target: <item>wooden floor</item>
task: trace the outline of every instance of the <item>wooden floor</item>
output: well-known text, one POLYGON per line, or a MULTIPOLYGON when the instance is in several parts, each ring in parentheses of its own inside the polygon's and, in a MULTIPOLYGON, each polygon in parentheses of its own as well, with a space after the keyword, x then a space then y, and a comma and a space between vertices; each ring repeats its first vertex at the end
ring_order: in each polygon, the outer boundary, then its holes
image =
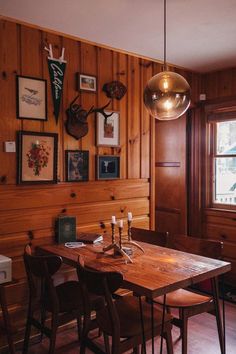
MULTIPOLYGON (((220 354, 219 346, 216 327, 215 317, 209 314, 203 314, 190 318, 189 323, 188 354, 220 354)), ((236 354, 236 304, 226 303, 226 331, 227 337, 226 341, 227 347, 227 354, 236 354)), ((77 336, 76 329, 64 331, 58 334, 56 348, 56 354, 74 354, 79 353, 79 346, 77 340, 77 336)), ((34 345, 30 347, 29 354, 46 354, 48 349, 48 340, 44 339, 42 343, 34 345)), ((181 340, 178 340, 179 334, 179 330, 175 327, 173 327, 172 336, 173 334, 174 350, 174 354, 181 354, 181 340)), ((160 339, 156 340, 157 348, 155 349, 155 353, 159 353, 159 347, 160 339)), ((151 346, 149 342, 147 348, 147 353, 151 353, 151 346)), ((166 349, 164 346, 163 354, 166 354, 166 349)), ((87 350, 86 353, 91 354, 91 351, 87 350)), ((102 337, 98 340, 102 343, 102 337)), ((20 353, 20 351, 16 353, 20 353)))

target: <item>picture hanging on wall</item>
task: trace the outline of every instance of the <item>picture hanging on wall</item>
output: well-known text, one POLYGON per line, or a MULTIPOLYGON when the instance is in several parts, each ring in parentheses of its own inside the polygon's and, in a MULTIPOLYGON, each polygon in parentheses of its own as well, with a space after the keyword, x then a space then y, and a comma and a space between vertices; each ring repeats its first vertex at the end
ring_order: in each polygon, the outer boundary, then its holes
POLYGON ((96 92, 96 89, 97 81, 95 76, 88 75, 86 74, 78 73, 77 76, 78 90, 94 92, 96 92))
POLYGON ((18 173, 17 180, 18 184, 26 184, 49 183, 57 183, 57 151, 58 135, 54 133, 44 133, 24 131, 19 131, 18 134, 18 150, 17 148, 18 156, 17 160, 18 166, 18 173))
POLYGON ((97 178, 98 180, 105 179, 118 179, 120 176, 120 158, 119 156, 99 155, 97 157, 97 178))
POLYGON ((89 171, 89 151, 81 150, 66 150, 66 181, 71 182, 73 182, 88 181, 89 177, 88 173, 89 171))
POLYGON ((43 121, 47 120, 47 81, 43 79, 36 78, 24 76, 17 76, 17 118, 22 119, 44 120, 43 121))
POLYGON ((105 114, 113 113, 108 117, 101 113, 97 113, 96 128, 96 138, 97 146, 108 146, 115 147, 119 146, 120 135, 119 128, 119 112, 111 112, 105 111, 105 114))

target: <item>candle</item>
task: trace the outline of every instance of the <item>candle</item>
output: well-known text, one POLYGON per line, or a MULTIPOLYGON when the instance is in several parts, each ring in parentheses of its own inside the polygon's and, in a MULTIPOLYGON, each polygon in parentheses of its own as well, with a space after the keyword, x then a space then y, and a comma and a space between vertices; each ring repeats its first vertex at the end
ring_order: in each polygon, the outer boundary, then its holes
POLYGON ((112 216, 111 222, 112 224, 116 224, 116 217, 114 216, 112 216))
POLYGON ((35 143, 37 145, 39 145, 39 140, 36 140, 35 143))
POLYGON ((132 219, 132 212, 128 212, 127 217, 128 215, 128 221, 131 221, 132 219))
POLYGON ((122 218, 119 222, 119 227, 122 228, 123 228, 123 222, 122 218))

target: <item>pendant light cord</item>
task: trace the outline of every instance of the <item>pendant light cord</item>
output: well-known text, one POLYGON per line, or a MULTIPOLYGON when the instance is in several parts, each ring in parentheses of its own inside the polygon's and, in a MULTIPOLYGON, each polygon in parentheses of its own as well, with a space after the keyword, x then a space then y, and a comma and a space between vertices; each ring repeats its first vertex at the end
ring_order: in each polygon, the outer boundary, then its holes
POLYGON ((167 37, 166 30, 166 0, 164 0, 164 71, 168 70, 167 69, 166 60, 166 35, 167 37))

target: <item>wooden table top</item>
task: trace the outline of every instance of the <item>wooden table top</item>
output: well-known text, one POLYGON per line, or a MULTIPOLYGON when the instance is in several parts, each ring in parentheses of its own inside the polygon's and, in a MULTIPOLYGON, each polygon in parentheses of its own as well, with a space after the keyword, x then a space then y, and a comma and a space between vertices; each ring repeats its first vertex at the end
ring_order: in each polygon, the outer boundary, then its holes
POLYGON ((227 272, 231 269, 231 264, 227 262, 199 256, 191 254, 140 242, 139 243, 145 250, 144 254, 136 248, 132 257, 133 263, 126 263, 125 258, 119 256, 113 257, 112 254, 103 254, 102 249, 106 243, 93 245, 86 245, 86 247, 71 249, 59 244, 38 247, 38 250, 42 252, 61 256, 66 264, 76 267, 78 256, 82 256, 87 266, 97 270, 114 271, 118 271, 122 273, 124 278, 124 287, 134 291, 139 294, 152 298, 180 288, 184 288, 195 283, 220 275, 227 272))

